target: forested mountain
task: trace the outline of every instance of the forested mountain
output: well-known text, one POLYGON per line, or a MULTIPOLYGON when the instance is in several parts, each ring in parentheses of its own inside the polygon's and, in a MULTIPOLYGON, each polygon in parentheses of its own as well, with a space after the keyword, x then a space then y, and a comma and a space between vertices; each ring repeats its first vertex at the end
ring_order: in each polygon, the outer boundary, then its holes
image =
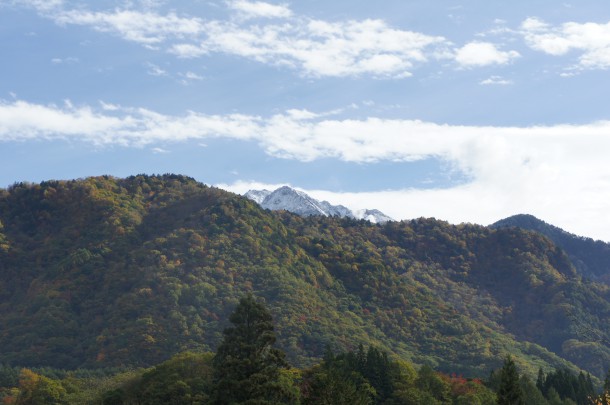
POLYGON ((610 244, 601 241, 575 235, 555 226, 547 223, 531 215, 520 214, 506 218, 495 223, 491 227, 498 228, 517 227, 541 233, 549 238, 557 245, 566 251, 575 267, 584 276, 610 285, 610 244))
POLYGON ((419 364, 428 364, 443 371, 482 376, 499 367, 508 352, 521 369, 534 375, 540 366, 548 370, 555 367, 582 368, 601 378, 610 364, 610 308, 608 287, 581 279, 567 256, 546 237, 516 228, 494 229, 473 225, 453 225, 429 218, 378 225, 352 219, 301 217, 285 212, 266 211, 244 197, 206 186, 184 176, 137 176, 121 179, 104 176, 71 181, 50 181, 39 184, 16 184, 0 192, 0 348, 0 361, 22 366, 49 366, 64 368, 156 364, 185 349, 213 351, 219 346, 228 316, 240 297, 250 291, 264 298, 275 320, 278 340, 293 365, 309 365, 321 358, 327 346, 353 351, 360 344, 371 345, 419 364))

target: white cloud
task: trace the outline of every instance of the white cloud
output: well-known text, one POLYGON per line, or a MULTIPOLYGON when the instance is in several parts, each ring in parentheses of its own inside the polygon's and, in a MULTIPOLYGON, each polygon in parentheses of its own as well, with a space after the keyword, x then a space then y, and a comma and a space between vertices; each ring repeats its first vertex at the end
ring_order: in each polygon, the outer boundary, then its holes
MULTIPOLYGON (((92 12, 84 8, 69 9, 60 1, 54 1, 52 7, 35 0, 29 0, 24 3, 39 10, 41 14, 62 25, 84 25, 98 31, 111 33, 151 48, 164 50, 183 58, 197 58, 219 53, 233 55, 275 66, 290 68, 310 77, 344 77, 368 75, 378 78, 409 78, 418 66, 434 60, 454 59, 461 67, 471 68, 507 64, 521 56, 516 50, 501 50, 491 42, 473 41, 456 50, 447 38, 390 27, 385 21, 376 19, 358 20, 328 21, 295 15, 288 6, 261 1, 229 0, 225 3, 234 14, 228 20, 206 20, 188 15, 179 15, 174 12, 162 14, 152 6, 146 6, 142 12, 131 8, 92 12)), ((576 47, 587 48, 580 61, 583 66, 596 67, 610 65, 610 53, 607 49, 607 26, 569 23, 559 29, 553 28, 534 17, 522 22, 521 31, 530 46, 554 54, 562 54, 576 47)), ((501 31, 514 36, 516 32, 502 26, 501 31)), ((503 20, 496 20, 496 24, 505 24, 503 20)))
POLYGON ((184 43, 175 44, 170 47, 169 51, 175 55, 180 58, 196 58, 200 57, 209 53, 208 49, 201 45, 196 45, 184 43))
POLYGON ((481 81, 480 84, 483 85, 502 85, 504 86, 513 84, 514 83, 510 80, 504 79, 503 77, 495 75, 481 81))
POLYGON ((163 141, 182 141, 190 139, 217 137, 240 139, 251 139, 256 135, 260 127, 256 117, 233 114, 220 116, 199 114, 190 112, 183 116, 175 117, 164 115, 145 109, 124 108, 120 106, 103 103, 100 111, 87 106, 75 107, 67 100, 64 106, 34 104, 19 100, 11 102, 0 102, 0 141, 15 141, 37 139, 59 139, 85 141, 97 145, 117 144, 127 146, 141 146, 163 141))
POLYGON ((455 59, 457 63, 464 67, 477 67, 498 64, 496 65, 501 65, 509 63, 520 56, 520 54, 514 50, 508 51, 501 51, 494 44, 487 42, 471 42, 456 50, 455 59))
POLYGON ((205 27, 200 19, 192 17, 180 17, 173 13, 162 15, 152 12, 142 12, 130 10, 116 10, 112 12, 93 12, 82 10, 71 10, 54 13, 52 17, 56 23, 63 25, 71 24, 89 26, 98 31, 114 33, 128 40, 147 45, 152 45, 176 38, 180 39, 200 35, 205 27))
POLYGON ((228 3, 231 8, 239 12, 243 16, 249 18, 263 17, 266 18, 287 18, 292 16, 292 11, 287 6, 281 5, 276 5, 260 1, 235 0, 228 3))
POLYGON ((121 109, 122 108, 118 105, 110 103, 105 103, 104 101, 100 101, 100 104, 103 110, 108 111, 117 111, 121 109))
POLYGON ((183 85, 189 85, 196 81, 200 81, 204 79, 204 77, 193 72, 189 71, 182 73, 178 73, 178 82, 183 85))
MULTIPOLYGON (((376 77, 404 78, 411 76, 417 67, 432 60, 454 59, 460 66, 469 68, 508 64, 521 56, 516 50, 501 50, 492 42, 474 41, 454 50, 451 41, 443 37, 394 28, 382 20, 361 20, 327 21, 296 15, 285 4, 274 4, 262 1, 230 0, 225 3, 237 18, 222 20, 206 20, 188 15, 179 15, 174 12, 162 14, 157 10, 159 2, 154 0, 143 0, 138 3, 143 10, 127 8, 93 12, 81 7, 71 9, 61 0, 14 0, 10 3, 36 9, 40 14, 62 25, 85 25, 97 31, 110 33, 153 49, 164 50, 183 58, 196 58, 217 53, 235 55, 262 63, 294 69, 308 77, 339 77, 369 75, 376 77)), ((495 34, 522 35, 529 47, 556 56, 565 55, 571 51, 580 53, 577 66, 581 69, 610 69, 610 24, 569 22, 558 26, 552 26, 537 18, 532 17, 524 20, 518 31, 506 27, 503 20, 494 20, 500 26, 488 33, 495 34)), ((133 7, 133 2, 126 2, 123 7, 133 7)))
POLYGON ((528 18, 521 25, 521 30, 527 44, 533 49, 541 51, 551 55, 558 56, 565 55, 572 51, 581 53, 578 59, 578 67, 582 69, 610 69, 610 23, 602 24, 589 22, 585 23, 568 22, 558 26, 552 26, 537 18, 528 18))
POLYGON ((198 81, 203 80, 203 77, 193 72, 189 71, 188 71, 185 73, 179 74, 183 77, 188 80, 196 80, 198 81))
POLYGON ((9 0, 10 3, 21 6, 33 8, 41 12, 47 12, 52 11, 59 8, 64 5, 64 0, 13 0, 11 1, 9 0))
POLYGON ((147 73, 152 76, 166 76, 168 75, 167 71, 152 63, 147 63, 146 65, 148 69, 147 73))
POLYGON ((160 7, 168 1, 165 0, 138 0, 139 5, 145 9, 155 9, 160 7))
MULTIPOLYGON (((107 116, 96 113, 89 107, 85 107, 78 109, 62 108, 55 106, 44 106, 23 101, 14 101, 13 103, 0 103, 0 140, 6 141, 15 140, 23 140, 43 138, 58 138, 63 139, 73 137, 77 137, 85 132, 92 134, 99 134, 108 133, 129 125, 131 120, 127 117, 122 118, 107 116)), ((96 142, 96 138, 92 138, 92 142, 96 142)))
POLYGON ((54 64, 70 64, 77 63, 80 61, 79 58, 73 57, 67 57, 65 58, 52 58, 51 61, 54 64))
POLYGON ((154 49, 164 49, 180 57, 193 58, 216 53, 235 55, 267 64, 295 69, 308 76, 319 77, 326 76, 337 77, 367 75, 401 78, 410 76, 417 65, 447 54, 450 43, 442 37, 393 28, 381 20, 355 20, 331 22, 294 15, 286 6, 267 3, 236 0, 228 3, 232 10, 240 16, 282 18, 281 22, 244 19, 214 20, 205 21, 199 18, 190 16, 180 16, 175 13, 161 14, 155 11, 140 11, 129 9, 119 9, 95 12, 84 9, 45 8, 33 3, 43 15, 62 25, 83 25, 101 32, 107 32, 154 49))
POLYGON ((264 63, 295 68, 309 76, 327 76, 336 77, 369 74, 378 76, 401 77, 408 76, 415 64, 426 62, 433 47, 445 45, 444 38, 430 36, 414 32, 393 29, 380 20, 351 21, 331 23, 318 20, 296 20, 291 23, 264 26, 252 25, 246 26, 217 21, 209 23, 206 30, 207 38, 196 48, 188 44, 179 44, 171 50, 181 56, 195 56, 212 52, 228 53, 248 58, 264 63))

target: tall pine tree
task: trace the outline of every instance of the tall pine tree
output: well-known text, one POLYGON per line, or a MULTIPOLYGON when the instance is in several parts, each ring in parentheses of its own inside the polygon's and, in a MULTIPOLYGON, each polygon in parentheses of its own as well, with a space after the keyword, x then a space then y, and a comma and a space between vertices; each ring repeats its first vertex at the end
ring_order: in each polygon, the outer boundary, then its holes
POLYGON ((519 383, 519 376, 515 364, 509 354, 505 360, 502 368, 500 372, 500 384, 497 397, 498 397, 498 405, 524 405, 523 393, 519 383))
POLYGON ((273 347, 276 339, 271 315, 265 306, 250 294, 242 298, 229 319, 233 326, 224 330, 224 338, 213 360, 215 388, 212 402, 219 405, 230 404, 280 404, 291 403, 294 399, 290 389, 282 384, 279 377, 280 369, 287 367, 284 353, 273 347))

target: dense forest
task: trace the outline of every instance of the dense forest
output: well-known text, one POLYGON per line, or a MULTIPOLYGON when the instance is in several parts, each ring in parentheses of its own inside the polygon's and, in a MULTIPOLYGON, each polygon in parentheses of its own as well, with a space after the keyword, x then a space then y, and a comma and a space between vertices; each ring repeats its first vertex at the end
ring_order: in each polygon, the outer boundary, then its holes
POLYGON ((610 365, 610 297, 607 285, 588 280, 579 273, 566 253, 545 236, 517 228, 493 229, 471 224, 453 225, 434 219, 419 219, 376 225, 364 221, 319 217, 304 218, 285 212, 268 212, 245 198, 177 175, 151 176, 140 175, 122 179, 105 176, 69 181, 50 181, 37 184, 17 183, 0 193, 0 362, 10 367, 49 368, 70 370, 149 367, 162 364, 181 352, 214 353, 221 344, 226 320, 243 295, 250 292, 264 299, 274 319, 279 347, 286 354, 288 363, 302 370, 319 365, 329 346, 337 353, 357 352, 359 347, 372 348, 418 367, 425 364, 440 373, 484 378, 504 364, 508 353, 522 374, 535 379, 540 368, 547 374, 561 369, 573 375, 590 372, 593 385, 599 385, 610 365))
POLYGON ((216 353, 181 353, 154 367, 105 375, 88 375, 85 370, 62 374, 57 370, 44 369, 39 373, 26 369, 19 370, 6 366, 0 367, 0 398, 5 405, 66 405, 75 404, 108 405, 230 404, 395 405, 583 405, 606 404, 610 394, 610 377, 606 378, 603 390, 597 394, 589 374, 579 373, 577 377, 565 368, 546 374, 540 369, 535 382, 526 375, 520 375, 510 355, 506 357, 501 368, 492 371, 487 381, 439 372, 426 365, 417 370, 412 364, 400 359, 391 359, 388 354, 372 346, 366 349, 361 345, 354 351, 336 353, 328 346, 320 363, 304 369, 294 368, 285 361, 285 352, 275 347, 276 338, 272 316, 263 302, 248 294, 242 298, 229 318, 232 325, 224 330, 223 339, 216 353))
POLYGON ((498 221, 491 226, 495 228, 517 227, 540 233, 546 236, 567 253, 578 272, 584 276, 610 285, 610 244, 599 240, 594 240, 590 238, 578 236, 543 221, 531 215, 520 214, 498 221))

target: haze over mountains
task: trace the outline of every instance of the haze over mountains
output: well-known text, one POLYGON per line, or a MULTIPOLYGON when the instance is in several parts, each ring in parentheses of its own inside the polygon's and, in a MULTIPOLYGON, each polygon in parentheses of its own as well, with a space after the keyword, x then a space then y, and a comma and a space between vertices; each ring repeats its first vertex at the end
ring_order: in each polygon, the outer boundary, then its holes
POLYGON ((265 190, 250 190, 244 196, 256 202, 264 208, 272 210, 285 210, 303 216, 320 215, 324 216, 359 219, 363 219, 373 223, 384 223, 393 219, 376 209, 365 209, 353 211, 342 205, 332 205, 326 201, 320 201, 315 199, 303 192, 287 186, 283 186, 273 191, 265 190))
POLYGON ((274 317, 279 341, 293 365, 308 365, 321 357, 327 344, 340 349, 370 344, 418 364, 430 364, 441 370, 482 377, 499 366, 507 353, 511 353, 522 370, 534 376, 538 368, 584 369, 602 379, 610 364, 610 295, 607 285, 583 277, 565 252, 544 235, 515 227, 493 228, 469 224, 453 225, 432 218, 377 224, 353 219, 316 215, 303 217, 286 211, 268 211, 246 198, 198 183, 184 176, 139 176, 121 179, 104 176, 71 181, 50 181, 39 184, 16 184, 0 192, 0 342, 0 363, 65 368, 155 364, 182 350, 215 350, 229 315, 241 295, 249 291, 265 299, 274 317))

